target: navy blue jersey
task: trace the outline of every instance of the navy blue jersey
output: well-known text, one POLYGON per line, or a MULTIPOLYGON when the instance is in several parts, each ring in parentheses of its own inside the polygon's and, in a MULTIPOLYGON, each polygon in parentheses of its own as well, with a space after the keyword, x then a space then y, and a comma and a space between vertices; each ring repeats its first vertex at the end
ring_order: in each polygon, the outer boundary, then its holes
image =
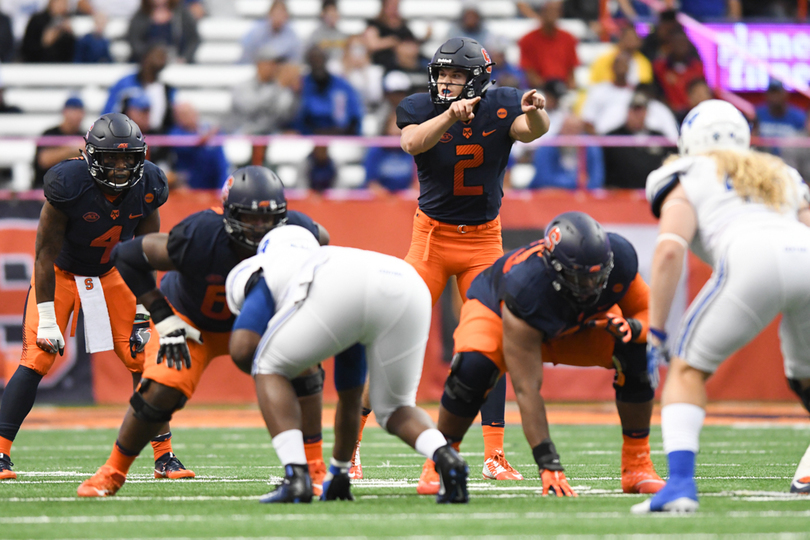
MULTIPOLYGON (((497 88, 488 90, 480 102, 474 118, 468 123, 456 122, 430 150, 414 156, 420 185, 419 207, 430 218, 446 223, 475 225, 491 221, 498 216, 503 194, 503 179, 513 141, 509 134, 512 123, 521 113, 521 94, 515 88, 497 88)), ((433 103, 426 92, 406 97, 397 108, 397 124, 401 129, 409 125, 420 124, 443 113, 446 109, 433 103)))
MULTIPOLYGON (((205 210, 188 216, 169 232, 168 249, 169 255, 177 270, 166 273, 160 282, 160 289, 175 309, 190 319, 199 330, 216 332, 230 332, 235 319, 227 307, 225 285, 227 275, 242 259, 237 253, 225 229, 224 217, 221 210, 205 210)), ((307 215, 291 210, 288 214, 288 223, 305 227, 318 239, 318 226, 307 215)))
POLYGON ((126 191, 115 203, 110 202, 90 174, 85 159, 75 158, 58 163, 46 173, 44 181, 44 195, 51 205, 68 216, 64 242, 55 264, 63 270, 82 276, 99 276, 109 271, 114 266, 110 261, 111 250, 119 243, 133 238, 135 230, 141 221, 158 209, 168 198, 168 186, 166 177, 161 169, 149 161, 145 161, 143 177, 140 182, 126 191))
POLYGON ((614 256, 614 267, 610 274, 608 282, 595 305, 584 310, 577 308, 551 285, 556 276, 543 254, 545 240, 540 240, 505 254, 475 279, 468 290, 468 298, 476 299, 500 316, 502 301, 506 303, 513 314, 544 334, 546 340, 557 337, 578 326, 587 318, 605 310, 621 301, 636 276, 638 269, 638 257, 631 243, 618 234, 608 233, 614 256))

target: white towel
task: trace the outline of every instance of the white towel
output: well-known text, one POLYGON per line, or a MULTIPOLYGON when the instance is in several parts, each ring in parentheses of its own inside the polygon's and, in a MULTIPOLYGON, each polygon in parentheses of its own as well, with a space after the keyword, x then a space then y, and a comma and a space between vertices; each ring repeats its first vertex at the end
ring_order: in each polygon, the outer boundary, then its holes
POLYGON ((91 353, 113 350, 114 346, 109 314, 100 278, 80 276, 74 276, 79 296, 81 300, 81 308, 84 315, 84 327, 86 352, 91 353))

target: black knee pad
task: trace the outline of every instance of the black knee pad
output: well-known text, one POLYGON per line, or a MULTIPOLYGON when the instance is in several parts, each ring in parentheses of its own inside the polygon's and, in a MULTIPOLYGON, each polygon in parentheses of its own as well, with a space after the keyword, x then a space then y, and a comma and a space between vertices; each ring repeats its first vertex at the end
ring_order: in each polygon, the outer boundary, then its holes
POLYGON ((138 388, 133 394, 131 398, 130 403, 134 411, 135 418, 150 423, 165 423, 170 421, 174 411, 181 409, 186 403, 187 399, 184 394, 173 409, 163 409, 155 407, 149 403, 144 399, 142 394, 148 388, 152 381, 148 379, 142 379, 138 388))
POLYGON ((651 385, 647 371, 646 344, 640 343, 619 343, 615 344, 613 360, 616 371, 613 384, 617 401, 629 403, 643 403, 654 399, 654 390, 651 385))
POLYGON ((451 413, 463 417, 474 417, 478 412, 488 392, 496 383, 500 374, 498 367, 486 356, 477 352, 463 352, 455 355, 452 362, 451 371, 446 381, 441 401, 442 406, 451 413))
POLYGON ((323 368, 322 368, 319 363, 317 372, 309 375, 297 377, 291 380, 294 389, 296 394, 299 398, 318 394, 322 392, 324 383, 325 375, 323 368))
POLYGON ((801 381, 797 379, 788 379, 789 386, 800 398, 805 408, 810 412, 810 386, 804 389, 801 388, 801 381))

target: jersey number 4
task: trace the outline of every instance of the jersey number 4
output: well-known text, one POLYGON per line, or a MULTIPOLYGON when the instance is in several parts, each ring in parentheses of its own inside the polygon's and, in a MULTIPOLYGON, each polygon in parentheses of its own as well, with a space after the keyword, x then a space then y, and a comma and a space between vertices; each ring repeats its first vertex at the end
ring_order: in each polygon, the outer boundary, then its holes
POLYGON ((122 226, 113 226, 103 234, 94 239, 90 244, 93 247, 97 247, 104 248, 104 251, 99 262, 102 264, 109 262, 111 251, 119 242, 122 229, 122 226))
POLYGON ((468 145, 456 145, 456 156, 471 156, 457 162, 454 167, 454 195, 459 196, 475 196, 483 194, 483 185, 471 186, 465 185, 464 181, 465 169, 478 167, 483 164, 484 158, 482 145, 477 144, 472 144, 468 145))

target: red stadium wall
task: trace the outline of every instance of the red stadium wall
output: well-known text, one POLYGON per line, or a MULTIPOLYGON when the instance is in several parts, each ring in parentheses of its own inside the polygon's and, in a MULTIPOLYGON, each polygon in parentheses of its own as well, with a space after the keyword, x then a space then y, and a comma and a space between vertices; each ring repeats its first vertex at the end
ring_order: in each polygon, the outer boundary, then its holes
MULTIPOLYGON (((369 249, 401 257, 407 252, 410 239, 412 218, 417 205, 413 198, 392 197, 381 199, 345 199, 314 197, 297 199, 291 194, 290 208, 306 213, 329 230, 333 244, 369 249)), ((634 192, 620 193, 614 192, 600 193, 544 191, 512 193, 505 198, 502 210, 504 230, 542 229, 550 218, 561 212, 573 210, 586 211, 602 223, 620 226, 654 226, 655 222, 641 193, 634 192)), ((723 365, 709 383, 710 399, 737 400, 786 400, 793 399, 784 379, 775 325, 769 329, 723 365)), ((612 372, 595 368, 587 369, 547 366, 543 393, 547 400, 584 401, 613 400, 612 372)), ((215 360, 206 372, 193 401, 199 403, 238 403, 256 401, 250 378, 237 370, 226 356, 215 360)), ((112 352, 92 355, 93 391, 97 403, 121 403, 126 401, 131 391, 130 378, 112 352)), ((439 308, 434 311, 433 322, 419 394, 419 400, 435 401, 439 399, 447 369, 444 361, 439 308)), ((167 231, 188 214, 218 204, 216 193, 177 191, 161 210, 162 230, 167 231)), ((20 233, 12 228, 0 227, 2 252, 27 253, 33 258, 33 236, 28 231, 26 241, 20 242, 20 233)), ((710 274, 710 269, 693 258, 689 265, 688 297, 693 298, 710 274)), ((5 315, 17 313, 24 298, 24 291, 0 290, 0 311, 5 315)), ((18 350, 5 347, 5 374, 8 378, 17 366, 18 350)), ((330 361, 325 366, 327 373, 327 400, 335 400, 330 361)))

